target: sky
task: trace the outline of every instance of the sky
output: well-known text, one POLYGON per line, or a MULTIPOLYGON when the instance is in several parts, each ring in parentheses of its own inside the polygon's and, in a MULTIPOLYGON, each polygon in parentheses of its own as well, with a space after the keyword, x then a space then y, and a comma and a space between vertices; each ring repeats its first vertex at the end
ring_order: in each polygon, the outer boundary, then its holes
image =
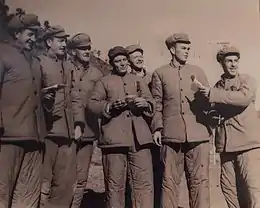
MULTIPOLYGON (((108 49, 116 45, 121 45, 126 46, 131 44, 140 43, 144 50, 147 69, 151 71, 169 62, 170 57, 164 43, 166 37, 177 32, 185 32, 189 35, 192 42, 192 49, 189 59, 190 63, 198 65, 203 68, 211 84, 215 83, 223 71, 216 61, 216 53, 219 48, 218 42, 229 42, 240 50, 241 56, 240 71, 244 73, 248 73, 254 76, 257 80, 260 88, 260 33, 259 0, 159 0, 75 0, 71 1, 67 0, 6 0, 6 2, 13 10, 18 7, 23 7, 28 12, 37 13, 42 21, 49 20, 52 25, 62 25, 70 35, 80 32, 88 33, 91 37, 93 42, 93 47, 102 51, 102 56, 106 57, 108 49)), ((258 91, 257 108, 260 108, 260 89, 258 91)))

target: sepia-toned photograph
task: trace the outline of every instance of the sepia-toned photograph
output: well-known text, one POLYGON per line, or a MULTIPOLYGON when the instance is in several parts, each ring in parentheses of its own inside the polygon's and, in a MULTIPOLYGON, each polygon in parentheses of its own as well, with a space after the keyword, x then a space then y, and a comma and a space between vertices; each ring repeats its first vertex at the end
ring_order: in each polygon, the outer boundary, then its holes
POLYGON ((0 0, 0 208, 260 208, 260 19, 260 0, 73 0, 0 0))

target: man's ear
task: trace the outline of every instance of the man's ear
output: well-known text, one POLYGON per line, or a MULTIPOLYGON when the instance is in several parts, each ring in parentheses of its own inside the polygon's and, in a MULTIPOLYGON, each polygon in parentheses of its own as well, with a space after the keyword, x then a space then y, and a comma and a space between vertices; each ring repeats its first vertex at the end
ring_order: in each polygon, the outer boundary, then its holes
POLYGON ((71 53, 73 56, 76 56, 76 51, 77 50, 73 49, 72 48, 71 53))
POLYGON ((17 39, 18 39, 21 33, 20 31, 18 32, 14 32, 14 38, 17 39))
POLYGON ((173 46, 172 45, 170 49, 169 49, 171 53, 171 54, 175 54, 175 47, 173 46))
POLYGON ((51 47, 53 41, 51 39, 47 39, 46 41, 46 45, 49 47, 51 47))

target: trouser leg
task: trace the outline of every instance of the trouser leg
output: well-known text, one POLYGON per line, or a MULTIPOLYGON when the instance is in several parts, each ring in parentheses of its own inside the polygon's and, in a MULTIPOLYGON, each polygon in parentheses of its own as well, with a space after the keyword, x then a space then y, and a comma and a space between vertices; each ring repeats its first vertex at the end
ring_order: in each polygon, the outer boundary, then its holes
POLYGON ((74 190, 74 194, 71 208, 79 208, 81 204, 84 195, 84 191, 87 184, 89 170, 92 156, 93 150, 93 142, 88 142, 90 143, 86 143, 78 144, 77 153, 77 180, 76 185, 74 190))

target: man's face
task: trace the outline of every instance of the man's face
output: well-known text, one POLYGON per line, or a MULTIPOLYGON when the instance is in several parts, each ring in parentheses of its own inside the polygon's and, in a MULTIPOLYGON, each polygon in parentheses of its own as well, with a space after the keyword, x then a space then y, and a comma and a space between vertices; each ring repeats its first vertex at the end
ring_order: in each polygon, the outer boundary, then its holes
POLYGON ((65 37, 53 37, 53 39, 51 39, 47 40, 47 45, 49 46, 50 50, 52 50, 54 54, 59 55, 57 56, 61 56, 65 55, 66 49, 67 38, 65 37))
POLYGON ((182 64, 186 63, 186 61, 187 61, 190 49, 190 44, 186 43, 176 43, 170 50, 172 54, 174 54, 176 59, 182 64))
POLYGON ((114 71, 115 69, 117 73, 121 75, 125 74, 127 73, 128 65, 129 67, 128 61, 126 56, 122 55, 119 55, 115 57, 112 62, 114 67, 114 71))
POLYGON ((222 64, 225 74, 226 74, 231 77, 235 77, 238 73, 239 62, 239 58, 235 55, 229 55, 231 56, 226 56, 223 61, 223 64, 222 64))
POLYGON ((88 63, 90 60, 91 45, 89 45, 89 46, 77 48, 78 49, 74 49, 74 54, 77 60, 84 63, 88 63))
POLYGON ((143 69, 144 65, 144 60, 143 53, 140 51, 136 51, 132 53, 129 56, 129 60, 131 64, 135 69, 139 69, 139 70, 143 69))
POLYGON ((34 45, 36 41, 36 34, 34 30, 26 29, 21 31, 17 33, 16 32, 16 36, 15 34, 17 40, 20 45, 22 45, 23 49, 28 50, 32 50, 34 45))

